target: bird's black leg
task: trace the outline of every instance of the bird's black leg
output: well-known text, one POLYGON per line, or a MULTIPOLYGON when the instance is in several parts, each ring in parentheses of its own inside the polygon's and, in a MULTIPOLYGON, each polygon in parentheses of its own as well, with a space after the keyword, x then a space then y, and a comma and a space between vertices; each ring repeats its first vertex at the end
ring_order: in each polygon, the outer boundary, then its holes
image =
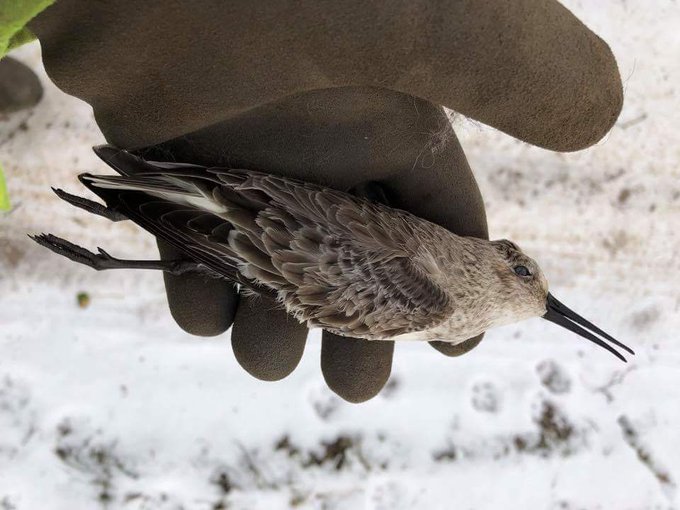
POLYGON ((60 255, 67 257, 71 260, 88 266, 96 270, 119 269, 148 269, 161 270, 176 275, 198 272, 215 277, 217 276, 210 269, 195 262, 186 260, 167 261, 141 260, 126 260, 114 258, 102 249, 98 247, 98 254, 93 253, 86 249, 51 234, 43 234, 29 237, 41 245, 60 255))
POLYGON ((113 222, 117 222, 127 220, 128 218, 122 214, 107 207, 97 202, 85 198, 70 194, 60 189, 52 188, 54 192, 58 197, 74 206, 82 209, 88 212, 108 219, 113 222))

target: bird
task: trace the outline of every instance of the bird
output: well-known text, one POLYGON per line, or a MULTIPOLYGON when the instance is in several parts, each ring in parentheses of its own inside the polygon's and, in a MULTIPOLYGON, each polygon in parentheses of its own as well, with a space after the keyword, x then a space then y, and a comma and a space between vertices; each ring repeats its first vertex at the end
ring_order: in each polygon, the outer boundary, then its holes
POLYGON ((96 269, 154 269, 176 274, 199 273, 233 282, 245 293, 270 296, 293 317, 311 328, 322 328, 341 336, 371 340, 409 340, 440 341, 457 344, 495 327, 538 316, 559 325, 604 348, 625 362, 626 358, 617 348, 633 355, 634 351, 564 305, 551 294, 542 268, 512 241, 460 236, 439 225, 384 203, 316 184, 253 170, 147 160, 110 144, 92 148, 118 175, 79 174, 79 181, 101 199, 106 205, 53 188, 55 193, 70 204, 113 221, 129 220, 178 249, 184 256, 177 260, 122 260, 99 248, 97 254, 52 234, 29 235, 34 241, 58 254, 96 269))

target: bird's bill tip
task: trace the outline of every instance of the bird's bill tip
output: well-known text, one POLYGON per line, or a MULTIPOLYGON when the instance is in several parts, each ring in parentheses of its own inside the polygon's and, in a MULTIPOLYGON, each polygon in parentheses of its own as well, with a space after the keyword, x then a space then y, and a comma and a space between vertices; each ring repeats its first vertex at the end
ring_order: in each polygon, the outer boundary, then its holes
POLYGON ((632 355, 635 355, 634 351, 570 309, 565 305, 556 299, 552 294, 548 294, 546 302, 546 312, 542 317, 567 329, 594 343, 607 350, 623 361, 627 362, 626 358, 610 344, 617 346, 632 355))

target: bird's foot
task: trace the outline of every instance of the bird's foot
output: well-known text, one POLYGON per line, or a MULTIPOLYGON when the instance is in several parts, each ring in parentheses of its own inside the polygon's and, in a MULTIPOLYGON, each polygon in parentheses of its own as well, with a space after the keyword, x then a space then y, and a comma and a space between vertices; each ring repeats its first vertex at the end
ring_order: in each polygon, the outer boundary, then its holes
POLYGON ((73 261, 90 267, 98 271, 112 269, 150 269, 161 270, 176 275, 192 272, 206 273, 206 270, 197 262, 180 260, 176 261, 132 260, 126 260, 113 257, 100 247, 96 254, 80 246, 74 244, 62 238, 49 234, 42 234, 28 237, 55 253, 63 256, 73 261))
POLYGON ((68 193, 60 189, 51 188, 58 197, 72 205, 93 214, 104 217, 113 222, 117 222, 127 220, 128 218, 122 214, 94 201, 68 193))

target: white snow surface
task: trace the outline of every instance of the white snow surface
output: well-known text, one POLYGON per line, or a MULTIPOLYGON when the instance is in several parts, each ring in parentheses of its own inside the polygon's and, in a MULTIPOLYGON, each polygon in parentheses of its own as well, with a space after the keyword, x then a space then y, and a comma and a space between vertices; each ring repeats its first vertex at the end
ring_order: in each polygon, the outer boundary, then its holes
POLYGON ((466 356, 449 360, 423 343, 397 344, 391 381, 378 397, 360 406, 343 402, 325 386, 319 369, 319 335, 312 335, 299 368, 283 381, 268 383, 252 379, 233 359, 228 334, 212 339, 193 338, 176 327, 168 313, 160 273, 133 271, 99 273, 56 256, 30 242, 25 233, 50 231, 89 247, 102 246, 118 256, 155 258, 153 238, 129 223, 112 224, 68 206, 51 193, 50 185, 81 193, 76 174, 106 169, 89 148, 103 141, 88 105, 55 89, 43 72, 38 44, 19 49, 16 56, 36 69, 46 86, 45 97, 35 109, 0 119, 0 151, 14 208, 0 217, 0 510, 69 509, 502 509, 680 509, 680 346, 678 342, 680 294, 680 91, 680 10, 673 0, 594 2, 571 0, 563 2, 612 46, 625 82, 625 107, 615 127, 598 145, 576 154, 557 154, 531 146, 458 116, 453 121, 485 197, 492 237, 513 239, 542 264, 556 296, 634 348, 638 354, 626 365, 589 343, 539 318, 489 332, 483 344, 466 356), (80 309, 75 298, 79 291, 90 293, 91 305, 80 309))

